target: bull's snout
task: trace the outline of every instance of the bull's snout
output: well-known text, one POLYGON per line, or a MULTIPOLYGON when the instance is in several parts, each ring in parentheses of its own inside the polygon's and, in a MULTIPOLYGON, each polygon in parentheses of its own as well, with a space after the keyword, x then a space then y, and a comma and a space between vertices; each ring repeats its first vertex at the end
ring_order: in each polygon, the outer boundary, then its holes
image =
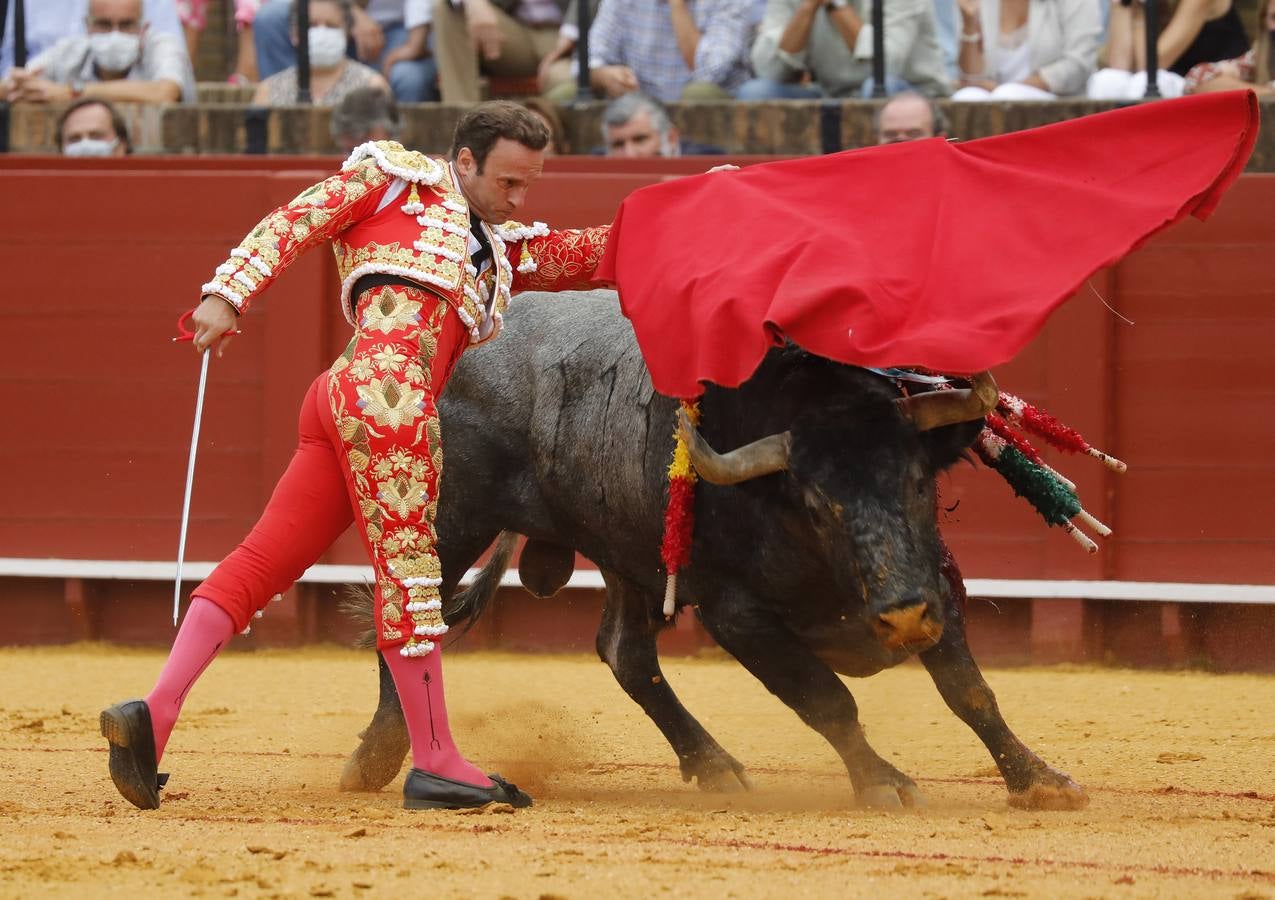
POLYGON ((889 649, 923 649, 937 642, 943 631, 943 623, 933 604, 925 600, 913 597, 904 599, 879 613, 874 622, 874 627, 883 646, 889 649))

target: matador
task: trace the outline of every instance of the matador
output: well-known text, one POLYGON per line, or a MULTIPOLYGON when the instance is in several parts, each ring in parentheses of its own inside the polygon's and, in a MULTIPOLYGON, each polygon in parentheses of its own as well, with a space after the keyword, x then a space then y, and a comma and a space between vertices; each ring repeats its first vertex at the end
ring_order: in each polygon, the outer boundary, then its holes
POLYGON ((411 739, 413 767, 404 784, 404 807, 413 809, 475 807, 498 801, 526 807, 532 800, 515 786, 470 764, 457 749, 447 722, 438 639, 445 631, 439 589, 442 582, 434 525, 443 457, 436 402, 463 350, 497 336, 510 294, 529 289, 552 291, 587 287, 604 250, 609 226, 560 231, 510 220, 541 170, 549 133, 539 119, 519 105, 500 101, 475 106, 458 121, 449 161, 439 161, 389 141, 358 147, 337 173, 262 219, 204 286, 194 318, 196 350, 210 353, 262 292, 304 251, 331 240, 341 280, 341 305, 355 332, 344 352, 311 384, 300 409, 298 448, 255 527, 194 592, 171 652, 150 695, 108 707, 101 715, 101 729, 110 746, 110 774, 121 795, 140 808, 158 808, 165 776, 158 773, 159 761, 189 689, 218 653, 274 596, 288 589, 352 522, 357 526, 373 564, 377 647, 394 677, 411 739))

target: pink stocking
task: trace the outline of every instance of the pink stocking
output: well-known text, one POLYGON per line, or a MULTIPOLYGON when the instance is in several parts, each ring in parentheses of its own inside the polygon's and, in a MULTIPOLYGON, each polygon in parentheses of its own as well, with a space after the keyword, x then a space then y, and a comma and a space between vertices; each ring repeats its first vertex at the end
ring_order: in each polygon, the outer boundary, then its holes
POLYGON ((391 672, 401 703, 411 743, 413 767, 436 775, 479 786, 490 786, 490 780, 482 771, 464 759, 455 745, 448 724, 442 679, 441 646, 432 651, 417 657, 403 657, 397 648, 387 648, 381 652, 391 672))
POLYGON ((145 699, 150 713, 154 733, 156 762, 161 758, 184 701, 195 681, 232 637, 235 630, 231 617, 213 602, 202 597, 194 597, 186 613, 168 658, 152 691, 145 699))

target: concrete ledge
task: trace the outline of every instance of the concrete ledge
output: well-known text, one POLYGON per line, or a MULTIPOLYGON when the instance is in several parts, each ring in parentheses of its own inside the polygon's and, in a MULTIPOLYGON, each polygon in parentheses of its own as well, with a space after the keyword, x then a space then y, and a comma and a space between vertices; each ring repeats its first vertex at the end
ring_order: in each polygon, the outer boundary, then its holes
MULTIPOLYGON (((879 101, 837 101, 731 102, 672 105, 671 113, 685 139, 719 148, 728 154, 810 155, 867 145, 873 142, 872 118, 879 101)), ((244 153, 248 144, 244 116, 251 107, 236 101, 236 89, 221 91, 210 102, 162 107, 129 106, 123 110, 140 153, 244 153)), ((951 121, 951 136, 966 140, 1049 124, 1117 107, 1116 103, 1061 99, 1054 102, 942 103, 951 121)), ((266 114, 266 152, 282 154, 320 154, 336 152, 328 137, 329 110, 316 107, 275 107, 266 114)), ((461 105, 414 104, 402 106, 405 144, 436 154, 446 153, 456 121, 466 107, 461 105)), ((10 118, 10 148, 15 152, 53 152, 53 127, 61 108, 20 103, 12 108, 10 118)), ((600 119, 603 104, 595 102, 563 108, 564 126, 573 151, 587 153, 601 144, 600 119)), ((1247 170, 1259 172, 1275 171, 1275 117, 1263 114, 1261 133, 1247 170)), ((1275 100, 1261 102, 1264 109, 1275 110, 1275 100)))
MULTIPOLYGON (((1275 585, 1257 585, 1079 580, 983 579, 973 578, 965 580, 970 596, 989 598, 1076 599, 1153 602, 1275 605, 1275 585)), ((175 579, 176 567, 172 561, 137 561, 58 559, 0 558, 0 577, 165 581, 175 579)), ((371 566, 319 564, 311 567, 299 578, 300 583, 327 584, 349 584, 372 583, 373 575, 371 566)), ((566 588, 596 590, 605 588, 601 573, 592 569, 577 569, 566 588)), ((183 568, 183 581, 204 579, 217 563, 207 561, 189 561, 183 568)), ((502 587, 520 587, 522 583, 512 568, 502 579, 502 587)), ((468 584, 478 573, 479 569, 469 569, 461 584, 468 584)))

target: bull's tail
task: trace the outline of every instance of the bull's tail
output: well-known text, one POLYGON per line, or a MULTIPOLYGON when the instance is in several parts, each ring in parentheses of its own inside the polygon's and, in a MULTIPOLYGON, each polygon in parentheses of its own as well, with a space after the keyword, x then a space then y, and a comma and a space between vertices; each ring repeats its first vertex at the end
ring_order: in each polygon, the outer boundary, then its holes
POLYGON ((484 611, 500 586, 503 576, 510 566, 519 536, 516 532, 502 531, 497 537, 491 557, 468 587, 454 595, 444 612, 444 622, 450 626, 464 617, 465 623, 457 638, 467 633, 484 611))
POLYGON ((338 604, 338 610, 363 629, 355 637, 354 646, 359 649, 375 649, 377 645, 373 605, 374 601, 374 592, 369 585, 349 585, 338 604))
MULTIPOLYGON (((490 603, 511 563, 519 535, 509 531, 502 531, 496 540, 492 556, 468 587, 454 595, 444 613, 444 620, 449 626, 463 618, 467 620, 457 637, 464 636, 490 603)), ((339 605, 339 610, 363 629, 355 639, 355 647, 362 649, 374 649, 377 645, 373 605, 374 593, 369 585, 349 586, 339 605)))

